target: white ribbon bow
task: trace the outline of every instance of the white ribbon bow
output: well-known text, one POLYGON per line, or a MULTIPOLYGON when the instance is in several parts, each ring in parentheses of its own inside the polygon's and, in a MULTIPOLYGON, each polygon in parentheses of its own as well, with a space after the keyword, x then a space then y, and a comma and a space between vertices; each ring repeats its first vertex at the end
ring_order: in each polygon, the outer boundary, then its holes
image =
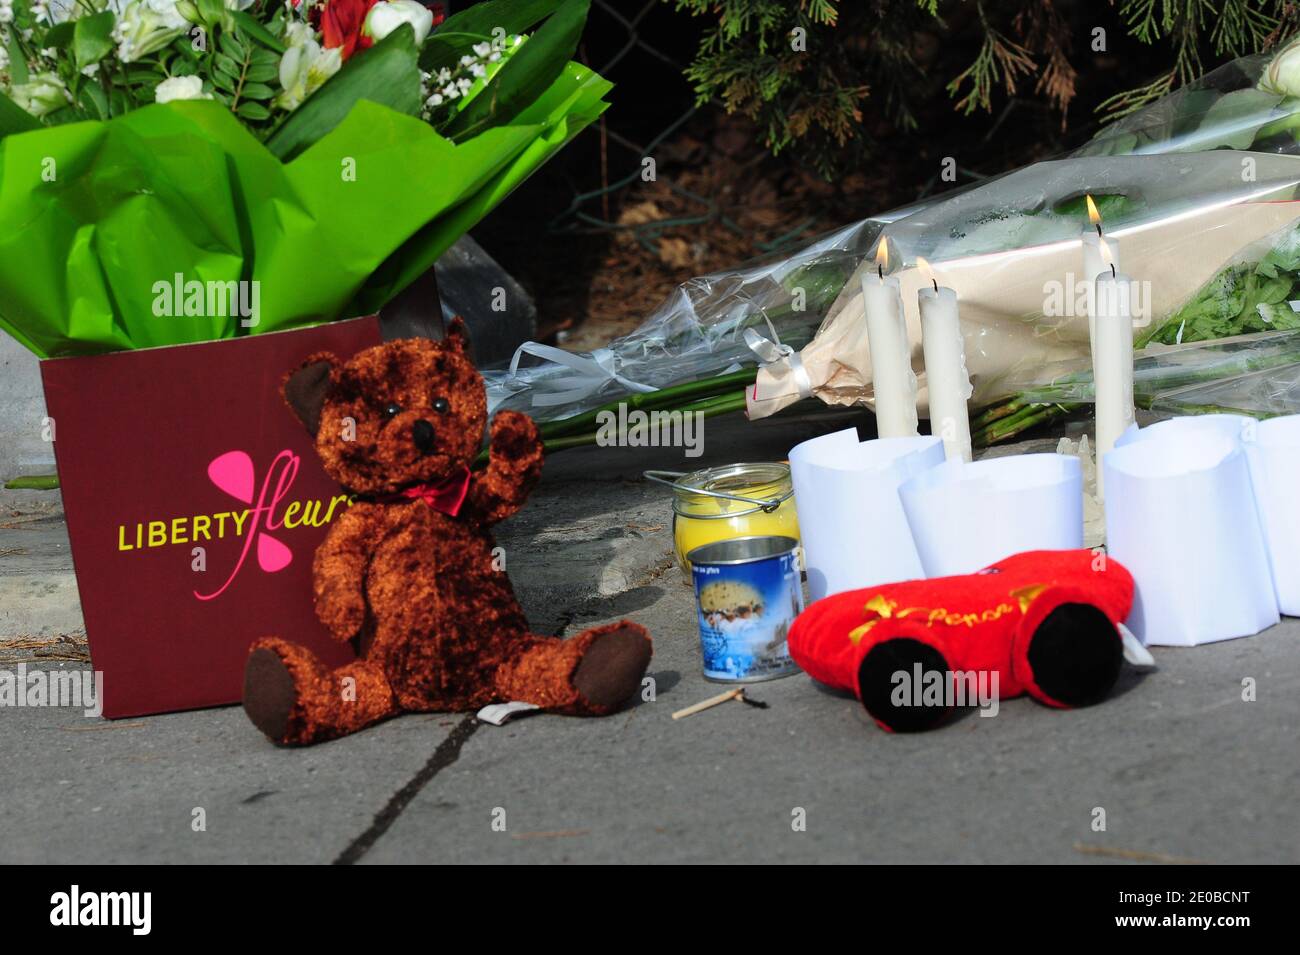
POLYGON ((538 394, 534 392, 531 403, 537 407, 561 405, 579 401, 595 393, 608 381, 615 381, 631 392, 646 393, 656 391, 656 387, 633 381, 616 372, 617 356, 608 348, 597 349, 588 357, 572 353, 556 347, 534 342, 525 342, 518 347, 512 358, 509 370, 510 377, 516 378, 520 359, 524 353, 574 370, 579 384, 564 391, 538 394))
POLYGON ((801 399, 809 397, 813 394, 813 388, 810 378, 799 354, 790 345, 781 343, 775 329, 770 320, 764 316, 774 340, 766 339, 753 328, 744 329, 743 337, 746 344, 766 366, 783 360, 788 362, 792 373, 793 382, 801 399))

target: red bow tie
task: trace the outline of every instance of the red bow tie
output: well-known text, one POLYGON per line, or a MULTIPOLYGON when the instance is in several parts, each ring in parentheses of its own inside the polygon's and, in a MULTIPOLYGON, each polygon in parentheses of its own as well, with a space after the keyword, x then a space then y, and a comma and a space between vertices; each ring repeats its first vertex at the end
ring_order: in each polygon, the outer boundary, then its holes
POLYGON ((404 489, 391 496, 390 500, 397 501, 419 499, 432 508, 453 517, 457 516, 467 496, 471 476, 469 468, 463 468, 459 473, 435 483, 418 484, 404 489))

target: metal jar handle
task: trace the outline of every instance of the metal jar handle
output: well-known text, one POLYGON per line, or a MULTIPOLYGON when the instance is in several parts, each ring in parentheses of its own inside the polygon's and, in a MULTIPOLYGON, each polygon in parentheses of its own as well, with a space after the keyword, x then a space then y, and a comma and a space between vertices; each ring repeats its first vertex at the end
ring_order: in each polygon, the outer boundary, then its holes
POLYGON ((674 479, 684 476, 689 472, 682 472, 659 470, 645 470, 643 474, 643 478, 673 487, 676 490, 685 490, 689 492, 753 505, 767 513, 774 513, 784 501, 790 497, 789 493, 774 499, 758 499, 700 488, 678 485, 674 479))

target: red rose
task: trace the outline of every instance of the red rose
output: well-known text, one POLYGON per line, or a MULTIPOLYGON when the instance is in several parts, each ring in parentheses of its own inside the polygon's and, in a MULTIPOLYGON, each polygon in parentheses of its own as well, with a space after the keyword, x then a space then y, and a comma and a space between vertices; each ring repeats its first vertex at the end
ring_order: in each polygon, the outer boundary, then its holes
POLYGON ((361 33, 368 12, 379 0, 329 0, 321 13, 321 27, 324 48, 341 48, 341 58, 346 61, 356 50, 369 48, 373 41, 361 33))

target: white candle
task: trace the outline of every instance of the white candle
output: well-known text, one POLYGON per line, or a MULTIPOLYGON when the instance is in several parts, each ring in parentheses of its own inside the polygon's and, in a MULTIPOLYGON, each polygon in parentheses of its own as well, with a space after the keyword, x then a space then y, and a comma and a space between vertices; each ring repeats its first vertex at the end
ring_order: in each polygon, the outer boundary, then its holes
MULTIPOLYGON (((918 420, 916 406, 917 382, 911 368, 910 352, 899 282, 895 277, 882 276, 881 271, 868 269, 863 271, 861 281, 869 342, 878 434, 881 438, 914 436, 918 434, 918 420)), ((888 252, 878 252, 877 260, 882 271, 888 252)), ((883 239, 879 249, 885 250, 883 239)))
POLYGON ((965 361, 964 341, 960 325, 957 295, 952 288, 938 286, 924 260, 918 258, 918 265, 929 281, 918 290, 918 296, 931 426, 931 433, 942 438, 947 460, 972 461, 972 452, 967 403, 972 391, 965 361))
POLYGON ((1093 368, 1096 410, 1096 450, 1098 498, 1103 496, 1103 456, 1114 448, 1118 438, 1134 420, 1134 382, 1133 327, 1131 305, 1131 280, 1123 274, 1112 274, 1108 267, 1094 283, 1095 327, 1093 368))
POLYGON ((1088 194, 1086 202, 1090 224, 1084 228, 1081 234, 1083 261, 1082 280, 1090 300, 1088 306, 1090 349, 1095 341, 1094 295, 1095 291, 1094 280, 1103 272, 1110 273, 1112 263, 1117 272, 1121 267, 1118 242, 1103 235, 1100 228, 1101 218, 1093 199, 1088 194))

